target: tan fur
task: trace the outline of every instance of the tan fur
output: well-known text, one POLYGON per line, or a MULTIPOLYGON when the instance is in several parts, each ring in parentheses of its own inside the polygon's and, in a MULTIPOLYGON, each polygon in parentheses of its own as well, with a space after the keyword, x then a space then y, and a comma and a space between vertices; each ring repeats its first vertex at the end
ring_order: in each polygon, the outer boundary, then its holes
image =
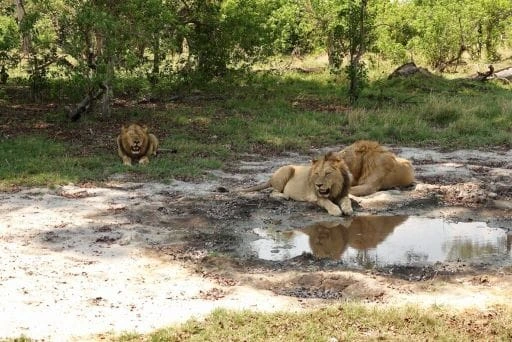
POLYGON ((299 201, 313 202, 327 210, 329 214, 336 216, 344 214, 350 215, 353 212, 348 194, 350 183, 350 175, 346 165, 337 153, 332 152, 312 161, 311 165, 287 165, 280 168, 272 175, 269 181, 259 185, 244 189, 241 191, 256 191, 271 187, 274 189, 271 196, 299 201))
POLYGON ((145 126, 141 126, 137 124, 132 124, 127 127, 123 125, 121 128, 121 133, 117 138, 118 154, 123 161, 123 165, 132 165, 132 162, 137 162, 140 164, 145 164, 149 163, 149 156, 156 155, 158 147, 158 140, 155 135, 148 133, 148 128, 145 126))
POLYGON ((313 255, 318 258, 339 259, 347 248, 349 246, 358 250, 366 250, 375 248, 381 243, 393 232, 395 228, 406 220, 407 216, 357 216, 340 222, 336 221, 318 222, 297 230, 308 235, 309 239, 309 244, 313 255))
POLYGON ((393 153, 374 141, 360 140, 342 150, 340 155, 347 165, 353 177, 350 193, 356 196, 363 196, 371 194, 377 191, 400 186, 406 186, 411 185, 414 181, 414 171, 410 161, 403 158, 398 157, 393 153))

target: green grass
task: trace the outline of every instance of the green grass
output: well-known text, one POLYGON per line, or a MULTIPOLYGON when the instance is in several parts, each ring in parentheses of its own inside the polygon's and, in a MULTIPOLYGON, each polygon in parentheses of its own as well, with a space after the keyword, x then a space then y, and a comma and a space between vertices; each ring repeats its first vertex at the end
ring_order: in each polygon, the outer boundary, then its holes
POLYGON ((229 311, 223 309, 215 311, 204 320, 191 320, 182 325, 159 330, 147 335, 139 335, 135 333, 128 333, 112 339, 118 341, 316 341, 329 341, 332 337, 339 341, 375 341, 382 340, 405 341, 431 341, 435 340, 450 341, 503 341, 512 339, 512 313, 509 308, 498 308, 492 313, 475 311, 453 312, 441 307, 433 307, 426 309, 411 306, 403 307, 373 308, 360 304, 346 303, 339 306, 320 309, 304 313, 273 313, 269 314, 246 311, 241 312, 229 311))
MULTIPOLYGON (((155 108, 138 106, 114 108, 112 118, 85 117, 78 123, 71 123, 57 110, 38 112, 28 118, 4 114, 12 126, 20 126, 16 133, 8 137, 0 136, 0 188, 15 185, 49 185, 69 182, 102 181, 114 173, 124 172, 137 178, 167 182, 175 178, 197 178, 207 170, 220 168, 241 153, 253 152, 276 153, 288 150, 306 153, 311 146, 330 146, 350 143, 358 139, 375 139, 384 144, 397 144, 411 146, 436 146, 448 148, 485 148, 493 146, 512 147, 512 105, 511 86, 431 76, 374 80, 366 89, 355 106, 348 105, 344 83, 337 82, 328 74, 304 74, 289 73, 282 75, 261 74, 241 79, 202 85, 201 94, 220 94, 224 99, 181 102, 155 108), (146 166, 123 167, 115 152, 113 139, 121 124, 129 121, 146 122, 159 137, 164 148, 175 149, 176 153, 163 152, 146 166), (57 132, 83 132, 90 130, 106 137, 97 141, 75 139, 71 142, 57 132), (47 131, 23 130, 27 122, 48 122, 52 127, 47 131)), ((117 86, 117 94, 130 94, 130 99, 138 97, 137 91, 149 91, 144 87, 138 90, 135 81, 120 82, 117 86)))
POLYGON ((111 156, 100 156, 83 158, 70 155, 67 150, 65 145, 40 136, 24 136, 6 140, 0 140, 0 188, 15 185, 40 185, 44 184, 49 185, 81 181, 94 180, 100 178, 110 171, 104 168, 106 162, 105 158, 113 164, 111 156))
MULTIPOLYGON (((0 140, 0 190, 19 185, 29 186, 42 185, 52 186, 59 184, 74 183, 92 181, 102 181, 113 174, 118 173, 127 173, 135 179, 144 178, 159 179, 163 182, 167 182, 176 177, 198 177, 207 169, 215 169, 220 168, 222 164, 219 158, 211 157, 212 149, 209 145, 190 144, 186 141, 178 141, 175 145, 182 153, 174 155, 163 152, 157 157, 152 158, 149 165, 135 165, 131 167, 122 165, 117 154, 104 152, 94 156, 86 155, 79 155, 79 151, 61 142, 55 141, 43 136, 22 136, 7 140, 0 140)), ((222 155, 222 149, 218 148, 218 153, 222 155)))

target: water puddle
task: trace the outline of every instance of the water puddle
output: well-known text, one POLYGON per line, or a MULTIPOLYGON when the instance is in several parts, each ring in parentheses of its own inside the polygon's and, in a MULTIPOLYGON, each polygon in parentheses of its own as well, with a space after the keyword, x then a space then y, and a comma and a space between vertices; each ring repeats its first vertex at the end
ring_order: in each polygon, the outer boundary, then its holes
POLYGON ((440 262, 450 262, 455 261, 498 264, 512 264, 512 232, 505 229, 489 227, 485 222, 451 222, 441 219, 407 216, 359 216, 339 221, 323 221, 289 231, 281 232, 274 229, 254 229, 259 238, 251 243, 251 248, 258 258, 266 260, 279 261, 290 259, 305 253, 310 253, 319 258, 326 258, 340 261, 349 266, 369 268, 394 265, 429 264, 440 262))

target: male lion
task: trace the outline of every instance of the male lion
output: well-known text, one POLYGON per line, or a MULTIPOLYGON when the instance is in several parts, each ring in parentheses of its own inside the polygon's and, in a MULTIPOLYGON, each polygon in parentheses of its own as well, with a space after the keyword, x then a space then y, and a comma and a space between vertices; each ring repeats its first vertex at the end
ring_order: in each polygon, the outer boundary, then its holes
POLYGON ((342 150, 339 154, 348 167, 353 177, 350 192, 354 196, 363 196, 371 194, 377 191, 391 188, 399 186, 408 186, 414 182, 414 171, 410 161, 399 157, 379 144, 380 143, 374 141, 360 140, 342 150))
POLYGON ((312 202, 327 210, 330 215, 339 216, 343 214, 351 215, 353 211, 351 206, 351 202, 348 196, 351 179, 350 174, 346 165, 336 152, 330 152, 317 159, 314 159, 310 165, 287 165, 280 168, 275 172, 267 182, 250 188, 242 189, 244 192, 261 190, 272 187, 274 189, 271 196, 277 198, 294 199, 292 200, 312 202))
POLYGON ((156 155, 158 147, 158 140, 155 135, 148 133, 148 129, 145 125, 141 126, 137 124, 131 124, 127 128, 123 125, 121 128, 121 134, 117 136, 118 154, 123 161, 123 165, 132 165, 132 162, 138 161, 139 164, 145 164, 149 163, 149 155, 156 155))

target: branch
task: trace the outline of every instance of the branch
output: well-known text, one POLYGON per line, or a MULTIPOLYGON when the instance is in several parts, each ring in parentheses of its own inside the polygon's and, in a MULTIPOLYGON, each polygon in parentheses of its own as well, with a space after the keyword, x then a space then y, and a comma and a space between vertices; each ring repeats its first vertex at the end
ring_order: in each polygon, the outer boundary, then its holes
POLYGON ((100 88, 94 94, 88 93, 75 107, 75 108, 69 111, 68 116, 72 121, 76 121, 80 119, 81 115, 87 112, 90 108, 92 103, 105 93, 108 88, 104 83, 100 83, 100 88))

